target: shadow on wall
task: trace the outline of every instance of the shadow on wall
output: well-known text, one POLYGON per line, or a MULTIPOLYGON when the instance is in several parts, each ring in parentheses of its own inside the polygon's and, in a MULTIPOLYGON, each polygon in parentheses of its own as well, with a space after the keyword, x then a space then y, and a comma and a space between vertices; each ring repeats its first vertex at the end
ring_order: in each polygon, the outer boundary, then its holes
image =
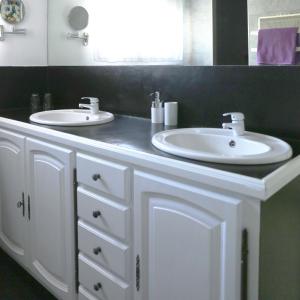
POLYGON ((300 300, 300 288, 299 284, 300 272, 300 257, 299 253, 300 245, 300 202, 298 197, 300 190, 299 186, 300 180, 298 177, 297 179, 280 191, 265 203, 262 204, 261 219, 261 225, 260 252, 261 256, 260 263, 260 290, 259 299, 263 300, 267 299, 278 300, 300 300))

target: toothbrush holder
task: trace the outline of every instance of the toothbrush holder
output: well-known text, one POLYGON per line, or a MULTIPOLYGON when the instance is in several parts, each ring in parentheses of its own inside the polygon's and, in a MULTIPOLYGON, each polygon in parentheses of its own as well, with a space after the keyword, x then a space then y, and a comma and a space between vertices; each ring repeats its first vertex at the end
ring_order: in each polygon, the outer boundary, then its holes
POLYGON ((164 107, 164 121, 166 126, 177 126, 178 122, 178 102, 165 102, 164 107))

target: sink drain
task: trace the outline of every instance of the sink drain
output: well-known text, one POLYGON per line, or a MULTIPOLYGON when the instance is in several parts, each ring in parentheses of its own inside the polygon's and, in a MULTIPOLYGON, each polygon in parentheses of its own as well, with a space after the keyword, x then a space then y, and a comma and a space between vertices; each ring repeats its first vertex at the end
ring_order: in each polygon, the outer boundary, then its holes
POLYGON ((236 146, 236 142, 233 140, 232 139, 229 143, 229 146, 233 148, 234 147, 236 146))

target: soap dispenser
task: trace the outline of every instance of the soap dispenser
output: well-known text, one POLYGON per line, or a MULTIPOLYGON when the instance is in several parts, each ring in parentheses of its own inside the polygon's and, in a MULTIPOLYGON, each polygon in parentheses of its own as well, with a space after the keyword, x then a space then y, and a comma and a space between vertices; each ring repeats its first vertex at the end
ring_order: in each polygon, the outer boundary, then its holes
POLYGON ((149 95, 154 97, 154 101, 152 102, 151 113, 151 122, 155 124, 160 124, 164 123, 164 111, 163 104, 160 99, 160 93, 161 92, 157 91, 149 95))

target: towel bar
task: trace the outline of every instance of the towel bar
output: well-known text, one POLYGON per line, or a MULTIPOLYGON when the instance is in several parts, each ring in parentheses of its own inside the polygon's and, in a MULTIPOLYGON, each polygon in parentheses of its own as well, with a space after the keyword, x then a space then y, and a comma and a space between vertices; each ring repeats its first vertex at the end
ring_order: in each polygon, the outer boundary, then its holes
MULTIPOLYGON (((257 53, 257 48, 251 48, 250 50, 252 51, 250 52, 257 53)), ((300 52, 300 47, 297 47, 296 50, 297 53, 300 52)))
POLYGON ((300 13, 296 14, 292 14, 282 15, 270 16, 260 17, 258 20, 258 29, 279 28, 294 27, 298 27, 300 32, 300 13))

